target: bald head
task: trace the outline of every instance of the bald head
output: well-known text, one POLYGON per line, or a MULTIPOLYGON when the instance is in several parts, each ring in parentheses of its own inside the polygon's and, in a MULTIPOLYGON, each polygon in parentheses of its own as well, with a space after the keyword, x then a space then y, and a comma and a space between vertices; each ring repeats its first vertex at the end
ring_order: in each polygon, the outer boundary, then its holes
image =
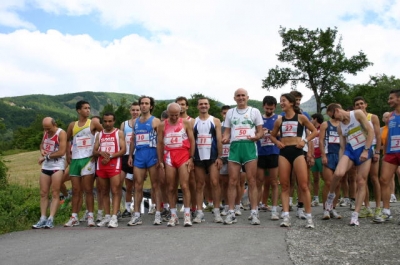
POLYGON ((391 114, 390 112, 385 112, 382 117, 382 121, 386 124, 388 124, 389 119, 391 114))
POLYGON ((56 122, 55 122, 54 118, 49 117, 45 117, 42 122, 43 129, 48 132, 52 131, 56 128, 57 128, 56 126, 56 122))
POLYGON ((177 103, 170 103, 169 105, 168 103, 167 109, 168 119, 170 123, 175 124, 178 120, 180 116, 181 108, 181 106, 177 103))
POLYGON ((248 96, 248 94, 247 90, 243 88, 240 88, 236 90, 234 94, 234 96, 238 95, 239 94, 245 94, 243 95, 248 96))
POLYGON ((180 113, 181 107, 178 103, 171 103, 169 104, 168 104, 167 108, 167 112, 179 111, 180 113))

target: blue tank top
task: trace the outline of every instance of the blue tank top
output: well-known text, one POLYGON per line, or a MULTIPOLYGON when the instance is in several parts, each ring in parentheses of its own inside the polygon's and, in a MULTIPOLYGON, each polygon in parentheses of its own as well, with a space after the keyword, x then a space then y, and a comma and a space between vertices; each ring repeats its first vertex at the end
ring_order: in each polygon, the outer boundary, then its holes
POLYGON ((135 141, 135 145, 136 149, 147 148, 156 148, 157 144, 157 134, 155 130, 153 129, 152 124, 154 117, 155 116, 151 116, 150 118, 143 123, 140 122, 140 118, 136 119, 136 122, 134 126, 135 141))
POLYGON ((400 153, 400 115, 396 115, 393 111, 389 119, 388 128, 386 152, 387 154, 394 153, 400 153))
MULTIPOLYGON (((264 135, 258 142, 257 140, 257 145, 258 155, 261 156, 279 154, 280 150, 279 149, 270 139, 270 134, 266 131, 264 135)), ((278 116, 279 115, 275 114, 268 118, 263 117, 263 128, 265 128, 272 131, 274 124, 278 117, 278 116)))
POLYGON ((130 144, 132 137, 133 133, 133 129, 129 124, 129 120, 128 120, 124 122, 124 129, 123 131, 126 144, 126 151, 125 155, 129 155, 130 153, 130 144))
POLYGON ((217 143, 216 132, 214 121, 214 117, 210 116, 207 120, 203 121, 198 117, 196 118, 193 130, 196 144, 195 145, 195 160, 213 160, 217 159, 218 155, 217 143))
POLYGON ((339 154, 340 144, 340 140, 337 129, 337 126, 335 126, 329 121, 327 121, 328 126, 327 127, 325 134, 325 153, 338 154, 339 154))

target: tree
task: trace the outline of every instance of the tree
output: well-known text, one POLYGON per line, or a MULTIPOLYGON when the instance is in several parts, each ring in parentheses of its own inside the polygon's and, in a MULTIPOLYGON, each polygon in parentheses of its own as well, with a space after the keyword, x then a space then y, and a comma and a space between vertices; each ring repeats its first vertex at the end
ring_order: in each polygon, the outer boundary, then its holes
POLYGON ((327 28, 325 31, 321 29, 311 30, 300 26, 297 30, 280 27, 279 33, 282 39, 283 50, 277 55, 279 61, 290 64, 292 67, 281 68, 277 66, 268 71, 268 75, 263 81, 262 87, 268 90, 280 88, 290 82, 292 89, 296 88, 299 83, 305 84, 305 86, 313 91, 316 100, 317 108, 317 112, 321 113, 321 100, 325 95, 341 88, 344 86, 344 73, 355 75, 372 64, 368 60, 366 55, 361 51, 356 55, 347 58, 341 45, 341 36, 337 41, 337 29, 327 28))

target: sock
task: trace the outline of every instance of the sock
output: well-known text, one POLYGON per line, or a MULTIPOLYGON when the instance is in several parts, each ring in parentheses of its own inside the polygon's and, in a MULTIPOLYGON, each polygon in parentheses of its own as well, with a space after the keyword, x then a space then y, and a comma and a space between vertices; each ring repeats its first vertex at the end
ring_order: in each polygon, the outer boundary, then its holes
POLYGON ((219 216, 220 212, 220 209, 218 208, 214 208, 214 215, 218 214, 219 216))
POLYGON ((391 213, 390 209, 388 209, 384 208, 382 212, 385 214, 390 215, 391 215, 391 213))
POLYGON ((353 217, 358 219, 359 213, 354 211, 352 214, 352 219, 353 217))
POLYGON ((49 216, 48 220, 54 221, 52 220, 54 220, 54 216, 49 216))
POLYGON ((289 205, 292 205, 293 201, 293 197, 289 197, 289 205))
POLYGON ((102 215, 103 214, 103 210, 98 210, 98 214, 102 215))
POLYGON ((77 213, 72 213, 72 217, 77 218, 78 217, 77 213))
POLYGON ((135 212, 134 215, 136 217, 140 217, 140 212, 135 212))
MULTIPOLYGON (((195 207, 191 207, 193 208, 188 208, 190 212, 191 211, 194 212, 198 209, 195 207)), ((185 207, 185 209, 186 209, 186 208, 185 207)))
POLYGON ((156 204, 154 204, 150 205, 154 208, 156 207, 156 204))
POLYGON ((209 206, 213 206, 213 201, 209 201, 208 204, 209 206))
POLYGON ((235 205, 235 210, 240 210, 240 205, 235 205))
POLYGON ((329 192, 327 197, 327 201, 330 203, 332 203, 335 197, 335 193, 331 193, 329 192))
POLYGON ((170 208, 170 204, 168 203, 164 203, 164 207, 165 209, 169 209, 170 208))
POLYGON ((309 219, 310 218, 312 218, 312 217, 311 213, 306 213, 305 215, 307 216, 305 217, 309 219))
POLYGON ((41 221, 44 221, 48 218, 44 215, 42 215, 40 218, 41 221))
MULTIPOLYGON (((189 207, 185 207, 184 210, 185 215, 186 213, 190 213, 191 209, 189 207)), ((196 211, 195 209, 194 211, 196 211)))
POLYGON ((88 216, 89 216, 93 218, 93 212, 88 212, 88 216))
POLYGON ((201 210, 196 211, 201 214, 204 212, 201 210))
POLYGON ((117 219, 117 215, 112 215, 112 219, 117 219))
POLYGON ((125 202, 125 208, 129 213, 130 211, 131 202, 125 202))
POLYGON ((156 215, 161 215, 160 211, 156 211, 156 215))
POLYGON ((252 213, 257 214, 258 211, 256 210, 251 210, 251 214, 254 214, 252 213))
POLYGON ((271 210, 272 212, 276 212, 277 210, 277 206, 272 206, 271 210))
POLYGON ((314 200, 317 201, 319 201, 319 197, 318 196, 314 196, 314 200))
POLYGON ((289 212, 283 212, 282 216, 288 216, 289 218, 289 212))
POLYGON ((105 217, 106 219, 110 219, 111 217, 111 215, 110 214, 106 214, 105 217))
POLYGON ((234 217, 235 215, 235 214, 234 210, 229 210, 229 214, 233 215, 234 217))
POLYGON ((171 214, 176 215, 177 215, 177 209, 176 208, 172 208, 171 209, 170 208, 171 214))

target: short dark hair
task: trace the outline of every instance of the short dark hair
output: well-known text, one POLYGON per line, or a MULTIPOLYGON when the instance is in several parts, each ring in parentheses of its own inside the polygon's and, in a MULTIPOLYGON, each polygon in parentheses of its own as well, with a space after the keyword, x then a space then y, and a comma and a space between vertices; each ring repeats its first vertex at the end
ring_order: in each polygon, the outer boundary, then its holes
POLYGON ((114 121, 115 121, 115 114, 111 112, 107 112, 103 114, 103 118, 105 116, 112 116, 114 121))
POLYGON ((207 100, 209 102, 211 101, 206 97, 201 97, 197 99, 197 105, 199 101, 200 100, 207 100))
POLYGON ((400 89, 394 89, 390 91, 390 94, 396 94, 397 97, 400 97, 400 89))
POLYGON ((181 97, 177 97, 175 100, 175 104, 176 103, 179 101, 180 101, 184 100, 186 104, 186 106, 189 106, 188 101, 186 97, 180 96, 181 97))
POLYGON ((327 112, 332 112, 336 109, 342 109, 341 105, 337 103, 332 103, 328 105, 326 111, 327 112))
POLYGON ((77 110, 81 109, 84 104, 88 104, 90 106, 89 102, 84 100, 81 100, 77 102, 76 105, 76 110, 77 110))
POLYGON ((355 103, 356 102, 358 101, 361 100, 365 103, 366 102, 364 98, 365 97, 359 96, 358 96, 354 98, 353 101, 353 107, 355 103))
POLYGON ((131 106, 139 106, 139 103, 136 101, 132 103, 131 106))
POLYGON ((168 114, 167 110, 164 110, 161 114, 161 118, 163 119, 167 119, 168 118, 168 114))
POLYGON ((271 96, 265 96, 263 100, 263 106, 266 105, 272 105, 276 106, 277 105, 277 101, 275 97, 271 96))
POLYGON ((290 90, 290 94, 291 94, 296 98, 300 97, 301 99, 303 96, 304 95, 300 92, 296 90, 292 90, 291 92, 290 90))
POLYGON ((319 113, 316 113, 311 116, 312 119, 316 119, 319 124, 322 124, 324 120, 324 119, 323 115, 319 113))
POLYGON ((155 105, 155 101, 153 97, 142 95, 144 96, 141 96, 138 100, 139 105, 141 104, 141 100, 145 98, 148 98, 150 100, 150 104, 151 108, 150 107, 150 112, 151 114, 153 110, 155 105))
POLYGON ((221 111, 225 110, 229 110, 231 107, 229 105, 225 105, 221 107, 221 111))

